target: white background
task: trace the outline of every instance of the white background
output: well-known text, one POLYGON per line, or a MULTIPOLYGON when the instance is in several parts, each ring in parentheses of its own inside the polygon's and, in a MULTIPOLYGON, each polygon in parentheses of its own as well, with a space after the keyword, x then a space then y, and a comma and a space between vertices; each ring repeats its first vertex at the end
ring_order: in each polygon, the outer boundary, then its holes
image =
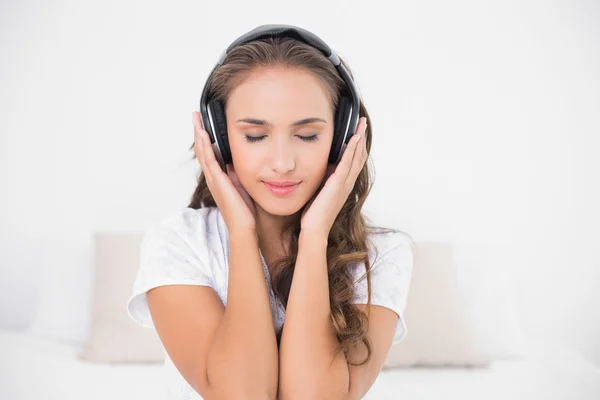
POLYGON ((4 1, 0 6, 0 327, 31 330, 63 340, 83 342, 88 328, 92 278, 91 233, 95 231, 142 231, 154 222, 188 204, 195 185, 196 163, 188 149, 192 142, 191 112, 197 108, 203 81, 225 47, 238 36, 264 23, 296 24, 319 35, 349 63, 371 116, 374 136, 371 161, 377 176, 365 211, 376 224, 403 229, 417 241, 450 242, 460 254, 468 254, 484 274, 507 274, 514 292, 519 319, 526 334, 560 340, 600 366, 600 210, 600 138, 600 5, 592 1, 413 1, 347 1, 259 2, 38 1, 4 1))

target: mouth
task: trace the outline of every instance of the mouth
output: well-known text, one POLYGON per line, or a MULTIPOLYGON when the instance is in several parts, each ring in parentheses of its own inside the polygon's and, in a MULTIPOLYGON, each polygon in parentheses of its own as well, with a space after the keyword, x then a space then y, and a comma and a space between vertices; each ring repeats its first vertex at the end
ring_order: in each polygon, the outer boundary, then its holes
POLYGON ((295 189, 299 186, 300 182, 295 184, 283 185, 277 185, 269 183, 263 181, 263 182, 268 189, 274 194, 278 196, 285 196, 290 194, 295 191, 295 189))

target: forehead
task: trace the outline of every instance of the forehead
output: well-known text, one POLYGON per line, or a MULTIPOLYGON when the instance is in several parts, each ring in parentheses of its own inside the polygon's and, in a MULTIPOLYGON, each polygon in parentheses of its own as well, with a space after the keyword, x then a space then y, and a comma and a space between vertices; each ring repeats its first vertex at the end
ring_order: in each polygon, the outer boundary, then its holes
POLYGON ((330 122, 332 111, 328 93, 323 83, 311 72, 297 68, 277 67, 279 68, 262 68, 254 71, 236 87, 232 91, 227 102, 227 113, 239 117, 259 117, 275 121, 279 120, 284 121, 292 118, 297 119, 307 117, 320 117, 330 122))

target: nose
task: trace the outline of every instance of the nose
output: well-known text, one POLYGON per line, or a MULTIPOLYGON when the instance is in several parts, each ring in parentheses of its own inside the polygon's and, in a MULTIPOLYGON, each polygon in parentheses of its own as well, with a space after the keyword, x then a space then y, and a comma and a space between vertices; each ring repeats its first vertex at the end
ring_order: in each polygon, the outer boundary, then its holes
POLYGON ((271 153, 271 161, 272 169, 279 175, 285 175, 289 171, 295 169, 295 154, 294 147, 289 138, 283 136, 287 135, 280 135, 281 137, 277 140, 273 141, 274 145, 272 149, 270 149, 271 153))

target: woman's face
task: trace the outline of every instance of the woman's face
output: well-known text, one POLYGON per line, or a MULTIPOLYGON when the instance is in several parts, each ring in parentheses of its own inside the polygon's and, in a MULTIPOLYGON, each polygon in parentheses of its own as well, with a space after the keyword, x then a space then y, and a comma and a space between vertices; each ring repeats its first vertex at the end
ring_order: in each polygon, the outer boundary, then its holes
POLYGON ((309 201, 324 179, 333 137, 333 111, 325 89, 318 79, 305 70, 279 67, 258 69, 233 90, 226 104, 226 115, 229 141, 234 167, 242 185, 260 208, 273 215, 284 216, 295 214, 309 201), (290 193, 283 195, 273 194, 264 181, 292 181, 301 183, 290 193), (307 119, 314 120, 305 123, 307 119))

